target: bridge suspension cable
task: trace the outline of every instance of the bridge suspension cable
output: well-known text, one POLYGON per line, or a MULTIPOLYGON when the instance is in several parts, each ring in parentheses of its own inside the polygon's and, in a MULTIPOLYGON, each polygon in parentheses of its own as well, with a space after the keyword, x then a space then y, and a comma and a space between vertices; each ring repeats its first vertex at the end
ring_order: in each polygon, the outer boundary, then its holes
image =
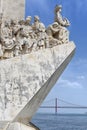
POLYGON ((62 100, 64 99, 57 98, 58 100, 64 103, 75 106, 84 107, 81 105, 75 104, 68 101, 62 100))
MULTIPOLYGON (((54 108, 55 110, 55 114, 57 114, 57 112, 58 108, 65 109, 87 109, 87 106, 80 105, 69 102, 59 98, 55 98, 54 102, 55 100, 55 105, 50 105, 52 106, 47 105, 43 105, 39 108, 54 108), (58 100, 69 105, 65 106, 61 105, 62 106, 58 105, 58 100)), ((52 101, 51 100, 51 99, 47 101, 46 102, 52 101)), ((52 98, 52 100, 53 100, 53 99, 52 98)))

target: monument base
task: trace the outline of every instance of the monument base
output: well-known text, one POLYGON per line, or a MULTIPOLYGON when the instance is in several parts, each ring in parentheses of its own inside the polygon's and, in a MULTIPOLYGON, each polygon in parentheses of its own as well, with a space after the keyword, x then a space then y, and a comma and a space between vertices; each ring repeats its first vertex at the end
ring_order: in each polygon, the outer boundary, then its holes
POLYGON ((36 126, 31 123, 30 123, 27 125, 17 122, 9 123, 11 122, 6 122, 2 121, 4 122, 0 122, 0 130, 40 130, 40 129, 36 127, 36 126))
POLYGON ((0 130, 7 130, 7 126, 8 127, 10 122, 8 121, 0 121, 0 130))

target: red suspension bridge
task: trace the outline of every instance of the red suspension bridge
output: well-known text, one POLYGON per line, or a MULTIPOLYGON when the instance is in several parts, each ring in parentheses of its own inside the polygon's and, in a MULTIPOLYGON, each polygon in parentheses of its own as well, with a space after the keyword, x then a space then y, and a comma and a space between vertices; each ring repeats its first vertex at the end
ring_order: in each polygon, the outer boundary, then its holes
MULTIPOLYGON (((55 109, 55 114, 57 114, 58 110, 58 108, 65 109, 87 109, 87 106, 84 106, 71 103, 61 99, 57 98, 53 99, 55 100, 55 104, 53 105, 43 105, 39 108, 51 108, 55 109), (68 105, 58 105, 58 102, 60 101, 67 104, 68 105)), ((50 101, 51 101, 51 100, 50 99, 50 101)))

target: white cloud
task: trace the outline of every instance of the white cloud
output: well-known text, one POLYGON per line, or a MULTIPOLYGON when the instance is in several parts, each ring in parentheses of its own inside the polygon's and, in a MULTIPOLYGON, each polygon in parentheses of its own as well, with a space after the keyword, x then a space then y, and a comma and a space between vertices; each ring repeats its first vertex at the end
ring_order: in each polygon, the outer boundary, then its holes
POLYGON ((66 87, 73 89, 71 88, 82 89, 82 88, 85 89, 87 88, 87 59, 83 58, 85 59, 78 58, 80 59, 73 60, 75 61, 73 62, 72 63, 68 69, 66 69, 66 70, 58 82, 58 86, 68 88, 66 87))
MULTIPOLYGON (((86 73, 87 69, 87 59, 85 58, 81 59, 83 58, 79 58, 74 62, 73 62, 71 66, 73 67, 74 73, 77 73, 78 78, 80 76, 82 76, 83 79, 85 77, 86 80, 87 76, 87 71, 86 73), (84 76, 84 77, 83 78, 83 76, 84 76)), ((80 78, 81 78, 82 77, 80 77, 80 78)))
POLYGON ((81 84, 82 83, 80 83, 77 81, 72 81, 64 79, 60 79, 58 83, 59 86, 62 87, 77 88, 78 89, 79 87, 79 89, 83 88, 81 84))
POLYGON ((80 58, 73 64, 78 65, 81 67, 82 66, 87 66, 87 59, 85 58, 80 58))
POLYGON ((77 79, 82 80, 86 79, 85 78, 85 76, 81 75, 77 77, 77 79))

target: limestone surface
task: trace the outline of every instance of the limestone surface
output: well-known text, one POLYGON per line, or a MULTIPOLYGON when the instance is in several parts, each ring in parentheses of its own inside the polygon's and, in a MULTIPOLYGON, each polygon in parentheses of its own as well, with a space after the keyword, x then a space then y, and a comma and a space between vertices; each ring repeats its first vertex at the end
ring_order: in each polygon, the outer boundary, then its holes
MULTIPOLYGON (((62 44, 66 44, 69 43, 69 32, 66 27, 70 25, 70 23, 68 19, 67 18, 63 18, 61 14, 61 6, 56 6, 55 11, 55 15, 56 19, 55 22, 50 25, 46 28, 44 24, 40 21, 40 17, 37 15, 34 16, 34 22, 32 22, 32 18, 33 17, 29 16, 24 20, 25 19, 17 19, 15 14, 13 14, 14 18, 13 17, 5 20, 5 21, 2 20, 6 17, 6 15, 3 11, 3 13, 0 13, 0 59, 5 59, 15 57, 19 55, 26 54, 27 54, 33 51, 37 51, 41 49, 48 48, 58 45, 62 44), (5 14, 5 17, 4 16, 5 14)), ((1 8, 3 4, 2 5, 3 0, 1 0, 1 8)), ((16 9, 17 7, 14 1, 14 5, 16 9)), ((19 3, 19 8, 21 9, 20 5, 19 3)), ((10 9, 10 13, 8 13, 8 14, 12 13, 10 9)), ((20 3, 20 2, 21 1, 17 2, 20 3)), ((21 15, 22 17, 21 13, 19 16, 21 15)), ((6 0, 5 3, 6 5, 6 0)), ((1 10, 2 12, 2 7, 1 10)), ((9 11, 9 8, 8 9, 9 11)))
POLYGON ((25 0, 0 0, 0 13, 3 13, 3 16, 4 20, 11 19, 23 19, 25 15, 25 0))
POLYGON ((35 127, 30 124, 29 126, 29 123, 37 110, 43 101, 54 85, 72 58, 74 54, 75 50, 75 44, 69 40, 69 32, 66 27, 70 25, 70 23, 68 19, 67 18, 63 18, 61 14, 62 6, 58 4, 55 8, 55 18, 54 23, 53 23, 46 28, 45 26, 40 20, 39 16, 35 15, 34 18, 34 22, 32 22, 32 18, 33 17, 29 16, 24 20, 25 6, 25 0, 0 0, 0 122, 0 130, 37 130, 39 129, 35 127))
POLYGON ((21 123, 17 122, 13 123, 11 123, 7 128, 6 130, 38 130, 40 129, 32 125, 25 125, 21 123))
POLYGON ((75 46, 72 41, 68 44, 64 44, 56 46, 56 47, 44 49, 45 50, 40 50, 36 52, 24 55, 19 56, 14 58, 3 60, 0 61, 0 101, 0 120, 13 120, 15 117, 20 111, 32 98, 39 90, 44 84, 52 75, 57 69, 71 53, 75 50, 75 46))

